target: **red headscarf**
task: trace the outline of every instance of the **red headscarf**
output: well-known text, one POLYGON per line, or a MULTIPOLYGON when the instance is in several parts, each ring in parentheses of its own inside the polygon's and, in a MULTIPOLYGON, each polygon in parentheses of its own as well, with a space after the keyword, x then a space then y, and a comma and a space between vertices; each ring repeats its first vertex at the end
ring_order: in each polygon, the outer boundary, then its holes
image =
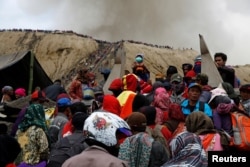
POLYGON ((103 110, 105 110, 117 115, 120 116, 121 108, 119 101, 112 95, 105 95, 103 99, 103 110))

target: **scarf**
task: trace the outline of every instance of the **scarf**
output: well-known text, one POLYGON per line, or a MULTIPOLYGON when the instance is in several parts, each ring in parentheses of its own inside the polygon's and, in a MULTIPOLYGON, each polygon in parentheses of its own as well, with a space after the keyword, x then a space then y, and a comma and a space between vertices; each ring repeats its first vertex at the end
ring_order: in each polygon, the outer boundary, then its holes
POLYGON ((25 113, 24 117, 21 123, 19 124, 18 129, 19 129, 23 132, 27 130, 28 128, 32 126, 36 126, 42 128, 47 134, 47 129, 45 117, 45 113, 42 105, 40 104, 31 104, 27 109, 25 113))
POLYGON ((186 131, 177 135, 170 143, 170 147, 172 155, 172 159, 164 164, 163 167, 174 166, 178 167, 179 166, 198 167, 207 167, 208 163, 207 162, 207 157, 205 152, 202 146, 201 141, 199 137, 193 133, 191 133, 186 131))
POLYGON ((120 146, 120 148, 118 158, 119 158, 128 162, 130 167, 146 167, 149 165, 149 161, 151 153, 153 138, 148 135, 147 133, 142 132, 127 138, 125 140, 120 146))

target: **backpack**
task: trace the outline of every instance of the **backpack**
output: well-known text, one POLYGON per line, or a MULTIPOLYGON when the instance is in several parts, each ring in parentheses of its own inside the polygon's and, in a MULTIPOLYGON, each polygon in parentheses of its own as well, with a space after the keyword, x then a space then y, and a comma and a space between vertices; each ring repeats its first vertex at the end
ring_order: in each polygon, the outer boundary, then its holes
POLYGON ((84 142, 85 140, 86 139, 82 136, 79 137, 79 138, 75 140, 77 142, 72 143, 67 137, 63 138, 60 145, 58 146, 57 144, 56 147, 53 149, 52 149, 49 157, 48 166, 55 166, 54 164, 62 165, 66 160, 75 155, 79 154, 89 146, 84 142))
POLYGON ((241 150, 246 151, 250 151, 250 117, 245 114, 237 112, 234 112, 230 114, 231 116, 232 125, 233 129, 233 136, 234 134, 233 141, 233 146, 238 149, 241 150))
POLYGON ((152 136, 155 141, 159 141, 164 147, 167 153, 169 153, 168 143, 166 139, 163 135, 161 131, 161 130, 163 126, 164 125, 161 125, 157 124, 154 129, 150 129, 152 128, 147 127, 146 132, 151 136, 152 136))

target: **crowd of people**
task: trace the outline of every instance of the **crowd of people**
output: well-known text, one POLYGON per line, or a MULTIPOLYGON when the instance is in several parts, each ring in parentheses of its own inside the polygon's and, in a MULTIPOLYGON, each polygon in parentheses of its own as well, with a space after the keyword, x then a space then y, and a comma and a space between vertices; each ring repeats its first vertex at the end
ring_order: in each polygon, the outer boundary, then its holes
MULTIPOLYGON (((114 78, 109 87, 112 94, 105 94, 95 79, 95 75, 86 68, 79 70, 76 77, 71 83, 67 91, 61 84, 61 80, 56 80, 54 84, 42 89, 32 91, 30 104, 22 109, 10 130, 5 124, 0 124, 0 167, 27 167, 31 166, 44 167, 79 167, 98 166, 109 167, 113 166, 144 167, 190 166, 199 167, 208 166, 208 151, 238 151, 233 142, 234 134, 230 113, 237 112, 250 116, 250 84, 241 85, 232 68, 225 65, 227 57, 224 53, 217 53, 214 57, 216 65, 222 76, 223 82, 217 87, 210 87, 208 75, 201 72, 201 56, 196 58, 194 64, 186 63, 182 65, 182 75, 174 65, 169 66, 165 75, 157 75, 155 83, 150 82, 150 73, 143 63, 145 55, 141 54, 135 55, 135 62, 131 72, 127 70, 123 78, 114 78), (52 117, 47 117, 44 104, 50 100, 55 101, 52 117), (239 86, 240 95, 233 90, 239 86), (228 80, 228 75, 234 79, 228 80)), ((14 89, 10 86, 4 86, 2 90, 2 98, 1 103, 5 104, 15 99, 25 97, 27 91, 23 88, 14 89)), ((1 113, 0 118, 5 119, 6 115, 1 113)))

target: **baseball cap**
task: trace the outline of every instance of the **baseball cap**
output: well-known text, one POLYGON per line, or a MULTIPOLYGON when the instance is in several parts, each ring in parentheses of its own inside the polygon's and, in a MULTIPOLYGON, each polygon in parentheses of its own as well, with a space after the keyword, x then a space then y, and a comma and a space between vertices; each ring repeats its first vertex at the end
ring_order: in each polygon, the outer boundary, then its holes
POLYGON ((181 83, 179 82, 183 82, 183 78, 180 74, 176 73, 172 75, 170 81, 171 83, 175 81, 181 83))
POLYGON ((70 99, 68 98, 60 98, 57 102, 57 106, 60 107, 67 107, 71 106, 72 103, 70 99))
POLYGON ((192 83, 188 86, 188 90, 191 88, 195 87, 199 88, 200 91, 202 91, 202 88, 200 84, 196 83, 192 83))
POLYGON ((208 103, 210 103, 215 97, 220 96, 228 96, 225 90, 221 88, 216 88, 210 91, 211 93, 211 97, 208 103))

